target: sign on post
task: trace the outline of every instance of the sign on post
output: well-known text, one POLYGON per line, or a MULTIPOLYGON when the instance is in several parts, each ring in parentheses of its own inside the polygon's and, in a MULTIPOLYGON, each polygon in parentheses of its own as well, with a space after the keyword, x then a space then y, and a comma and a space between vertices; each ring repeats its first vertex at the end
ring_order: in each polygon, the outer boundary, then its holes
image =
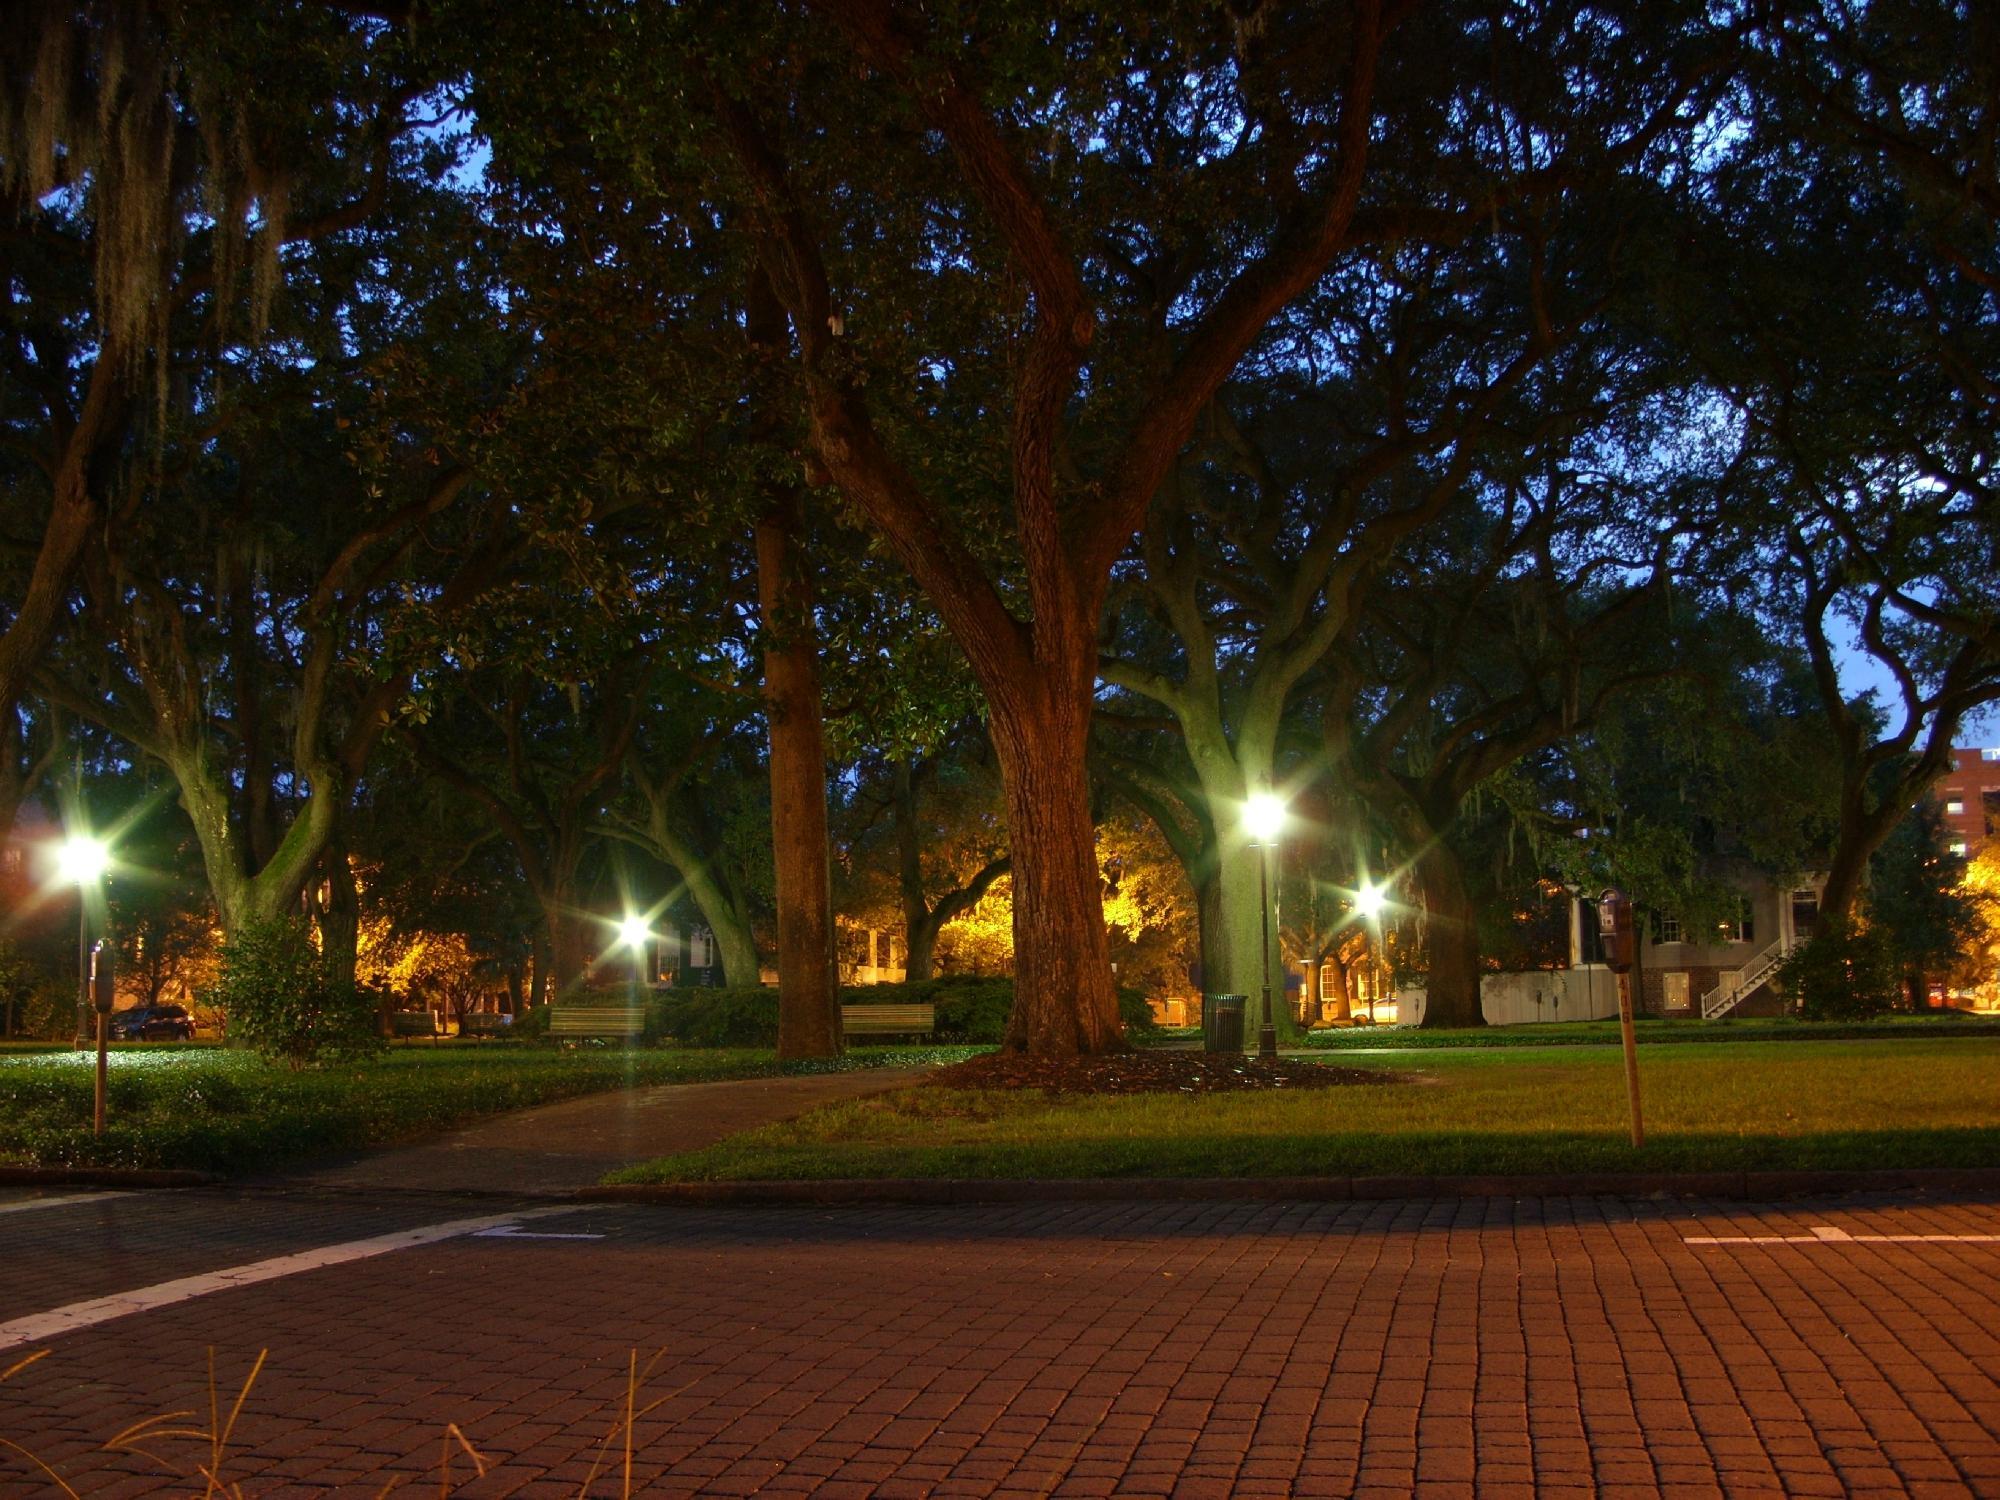
POLYGON ((1617 976, 1621 1035, 1630 1119, 1630 1136, 1633 1147, 1643 1146, 1643 1128, 1636 1057, 1636 1041, 1630 973, 1634 963, 1636 943, 1631 904, 1623 892, 1614 887, 1605 890, 1598 901, 1599 933, 1607 964, 1617 976))

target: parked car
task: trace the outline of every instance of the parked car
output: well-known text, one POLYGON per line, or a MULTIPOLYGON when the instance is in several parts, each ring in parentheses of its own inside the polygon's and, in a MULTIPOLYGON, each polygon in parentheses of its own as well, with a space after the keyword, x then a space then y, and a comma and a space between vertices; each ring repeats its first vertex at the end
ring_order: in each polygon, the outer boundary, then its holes
POLYGON ((135 1007, 113 1013, 109 1019, 108 1034, 113 1040, 186 1041, 194 1038, 194 1025, 187 1011, 179 1005, 153 1005, 135 1007))

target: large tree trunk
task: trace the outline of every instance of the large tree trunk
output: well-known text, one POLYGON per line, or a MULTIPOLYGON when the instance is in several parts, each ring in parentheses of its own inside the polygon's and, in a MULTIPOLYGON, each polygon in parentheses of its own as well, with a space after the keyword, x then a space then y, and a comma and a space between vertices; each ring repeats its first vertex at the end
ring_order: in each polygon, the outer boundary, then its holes
POLYGON ((337 979, 351 987, 355 980, 358 961, 359 911, 359 892, 343 841, 334 840, 323 855, 323 876, 327 884, 326 899, 318 903, 322 953, 332 965, 337 979))
POLYGON ((547 1003, 550 997, 550 980, 551 958, 545 923, 530 933, 532 977, 528 1000, 530 1008, 538 1008, 547 1003))
POLYGON ((935 952, 937 940, 943 924, 933 913, 912 919, 906 907, 905 945, 906 949, 905 975, 908 982, 922 981, 932 978, 935 970, 935 952))
MULTIPOLYGON (((1330 1020, 1343 1021, 1352 1019, 1351 968, 1338 943, 1322 962, 1332 965, 1333 977, 1330 1020)), ((1322 1004, 1320 997, 1323 989, 1316 969, 1313 978, 1314 988, 1313 1003, 1317 1010, 1322 1004)))
POLYGON ((561 999, 580 985, 585 975, 592 943, 587 921, 576 910, 572 883, 562 882, 552 889, 544 903, 545 920, 548 931, 550 976, 552 981, 551 998, 561 999))
POLYGON ((752 988, 760 984, 760 961, 750 917, 740 891, 678 839, 670 847, 663 842, 660 851, 675 866, 690 896, 716 940, 726 986, 752 988))
POLYGON ((1251 789, 1271 786, 1273 765, 1265 739, 1247 729, 1240 730, 1236 744, 1231 747, 1219 714, 1195 723, 1189 734, 1191 752, 1214 834, 1214 911, 1204 911, 1204 964, 1208 991, 1246 996, 1244 1039, 1246 1050, 1255 1050, 1264 1016, 1263 992, 1268 981, 1271 993, 1269 1018, 1280 1039, 1296 1038, 1300 1025, 1288 998, 1277 902, 1278 850, 1253 843, 1243 821, 1251 789))
POLYGON ((1895 799, 1871 810, 1867 805, 1865 789, 1855 784, 1842 788, 1839 829, 1826 880, 1819 899, 1819 921, 1826 926, 1848 921, 1866 886, 1868 868, 1873 855, 1899 822, 1904 804, 1895 799))
POLYGON ((1443 841, 1434 837, 1419 852, 1414 868, 1426 911, 1426 943, 1429 962, 1425 1010, 1421 1025, 1425 1029, 1484 1026, 1477 923, 1462 865, 1456 853, 1443 841))
POLYGON ((932 977, 936 939, 942 924, 926 899, 921 864, 921 840, 914 772, 907 755, 895 763, 893 774, 893 816, 897 848, 899 893, 905 925, 906 981, 924 981, 932 977))
POLYGON ((1213 860, 1205 861, 1200 872, 1190 869, 1188 875, 1196 897, 1200 975, 1200 989, 1205 994, 1219 992, 1216 978, 1226 972, 1221 933, 1222 925, 1220 884, 1213 860))
POLYGON ((759 594, 764 628, 764 688, 769 731, 775 878, 778 913, 779 1023, 778 1053, 781 1059, 838 1056, 843 1051, 831 896, 822 697, 812 624, 813 591, 795 540, 796 503, 788 499, 764 518, 756 528, 759 594))
POLYGON ((1103 1053, 1125 1048, 1109 959, 1086 758, 1090 695, 1044 679, 989 698, 991 733, 1007 799, 1011 834, 1016 999, 1004 1042, 1009 1049, 1050 1056, 1103 1053))
POLYGON ((53 504, 31 575, 4 633, 0 633, 0 704, 12 705, 20 698, 32 671, 46 649, 75 567, 98 517, 98 509, 89 492, 80 456, 73 454, 57 476, 53 504))

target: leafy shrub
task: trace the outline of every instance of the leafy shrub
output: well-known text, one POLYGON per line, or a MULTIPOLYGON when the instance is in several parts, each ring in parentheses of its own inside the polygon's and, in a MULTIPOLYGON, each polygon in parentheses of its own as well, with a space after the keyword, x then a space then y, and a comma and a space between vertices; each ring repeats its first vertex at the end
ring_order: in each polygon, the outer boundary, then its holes
POLYGON ((296 1069, 325 1055, 352 1055, 379 1047, 373 998, 336 973, 333 965, 312 948, 301 921, 247 923, 225 942, 213 1002, 227 1014, 230 1037, 246 1042, 267 1059, 283 1059, 296 1069))
POLYGON ((776 989, 760 987, 692 988, 655 991, 649 998, 645 1034, 646 1040, 671 1039, 692 1047, 774 1047, 778 1032, 778 1005, 776 989))
POLYGON ((1808 941, 1789 956, 1778 973, 1776 983, 1790 1006, 1808 1020, 1855 1020, 1877 1015, 1893 1007, 1897 994, 1897 962, 1887 932, 1880 926, 1861 928, 1849 923, 1827 922, 1808 941))
MULTIPOLYGON (((646 1036, 698 1047, 775 1046, 778 1029, 777 990, 769 987, 655 991, 649 1000, 646 1036)), ((932 1004, 935 1008, 935 1037, 938 1042, 993 1045, 1002 1041, 1014 997, 1014 982, 1009 978, 940 979, 844 988, 839 997, 844 1006, 932 1004)), ((1150 1032, 1156 1028, 1142 991, 1119 990, 1120 1013, 1130 1033, 1150 1032)))
POLYGON ((40 971, 24 950, 12 940, 0 939, 0 1032, 10 1023, 13 1037, 29 1040, 66 1040, 74 1034, 77 996, 74 976, 57 978, 40 971))

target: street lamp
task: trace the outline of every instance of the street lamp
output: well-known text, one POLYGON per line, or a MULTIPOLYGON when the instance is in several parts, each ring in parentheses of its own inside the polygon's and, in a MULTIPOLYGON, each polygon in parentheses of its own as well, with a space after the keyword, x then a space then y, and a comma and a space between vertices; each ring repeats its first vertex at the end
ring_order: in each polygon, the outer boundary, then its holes
POLYGON ((1244 808, 1243 826, 1251 836, 1251 847, 1260 850, 1260 905, 1262 928, 1262 1019, 1258 1035, 1258 1053, 1261 1059, 1275 1059, 1277 1055, 1270 966, 1271 934, 1271 904, 1269 888, 1269 861, 1284 827, 1287 813, 1284 800, 1269 792, 1259 792, 1249 798, 1244 808))
POLYGON ((642 948, 651 936, 650 927, 646 920, 639 916, 629 914, 618 923, 618 930, 620 942, 636 951, 642 948))
POLYGON ((79 987, 74 1045, 79 1051, 88 1048, 93 1029, 91 1015, 92 1005, 88 927, 90 891, 102 877, 110 862, 109 850, 104 842, 88 835, 76 834, 66 839, 56 850, 56 867, 59 880, 77 886, 79 905, 78 943, 79 987))
POLYGON ((1355 894, 1355 910, 1369 924, 1371 970, 1369 988, 1369 1022, 1374 1024, 1382 967, 1380 918, 1386 899, 1381 887, 1372 883, 1364 883, 1355 894))

